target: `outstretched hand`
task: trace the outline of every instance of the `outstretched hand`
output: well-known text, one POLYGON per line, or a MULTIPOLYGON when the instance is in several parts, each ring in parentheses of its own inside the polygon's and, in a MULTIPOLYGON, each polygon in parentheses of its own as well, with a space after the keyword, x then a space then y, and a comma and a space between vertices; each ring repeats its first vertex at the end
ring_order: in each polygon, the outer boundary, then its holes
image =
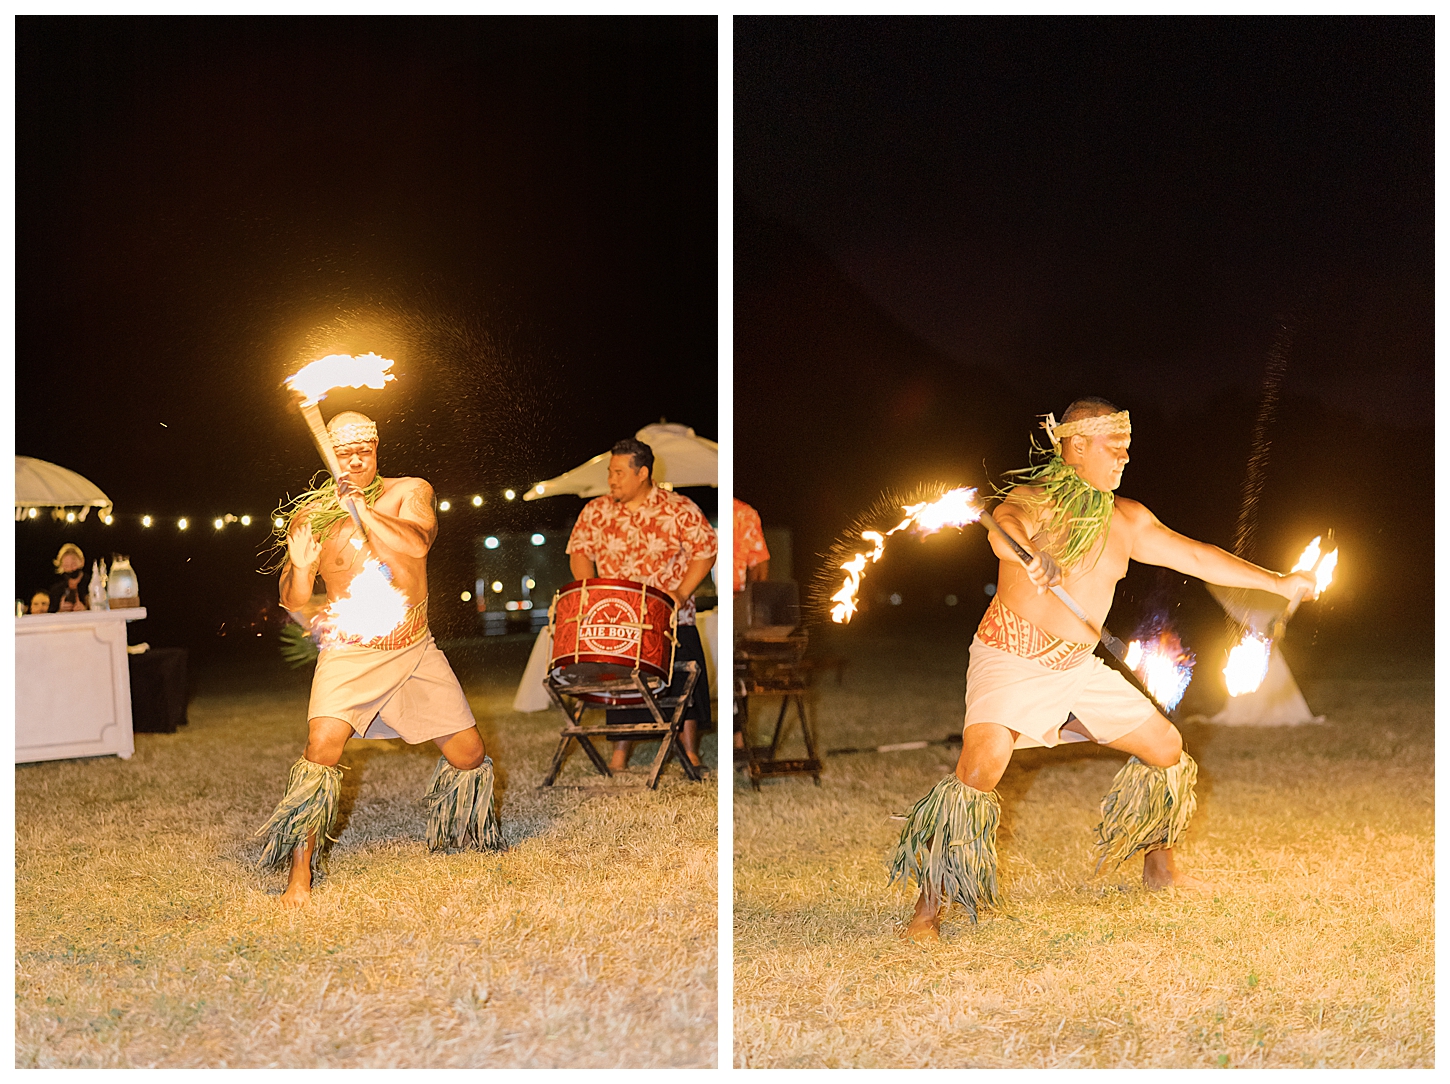
POLYGON ((305 571, 313 567, 319 559, 322 545, 314 537, 309 521, 300 518, 288 536, 288 553, 291 563, 300 570, 305 571))

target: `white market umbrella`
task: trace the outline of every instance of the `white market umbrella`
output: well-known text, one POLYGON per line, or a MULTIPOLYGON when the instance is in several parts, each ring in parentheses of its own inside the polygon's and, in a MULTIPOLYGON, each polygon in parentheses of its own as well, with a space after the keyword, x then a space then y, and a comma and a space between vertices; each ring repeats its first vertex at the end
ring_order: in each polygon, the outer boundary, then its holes
MULTIPOLYGON (((646 426, 636 433, 636 439, 650 446, 655 456, 653 479, 669 488, 718 485, 718 443, 696 436, 693 429, 683 425, 663 422, 646 426)), ((524 496, 525 501, 564 494, 592 497, 608 494, 607 471, 610 453, 606 451, 575 468, 552 479, 534 484, 524 496)))
POLYGON ((55 509, 78 508, 78 519, 84 520, 92 507, 102 508, 102 515, 109 513, 113 502, 98 486, 80 474, 58 465, 34 458, 16 455, 15 460, 15 516, 17 520, 24 518, 30 508, 45 507, 55 509))

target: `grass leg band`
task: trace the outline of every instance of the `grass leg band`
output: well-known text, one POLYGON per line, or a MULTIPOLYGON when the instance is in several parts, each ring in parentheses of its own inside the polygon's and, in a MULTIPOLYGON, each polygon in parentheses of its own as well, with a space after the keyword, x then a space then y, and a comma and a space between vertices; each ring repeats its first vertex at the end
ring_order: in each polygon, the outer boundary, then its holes
POLYGON ((508 849, 493 804, 494 775, 491 758, 485 757, 480 767, 464 771, 456 768, 441 756, 424 797, 429 806, 427 826, 427 843, 430 850, 454 850, 470 847, 493 850, 508 849))
POLYGON ((975 924, 980 909, 1001 904, 997 880, 996 838, 1001 808, 996 793, 985 793, 965 785, 953 774, 946 777, 911 809, 892 858, 890 883, 915 881, 931 902, 954 901, 967 910, 975 924))
POLYGON ((1115 867, 1139 852, 1172 847, 1181 838, 1196 807, 1194 791, 1198 765, 1184 752, 1178 763, 1170 768, 1151 767, 1132 757, 1117 774, 1108 793, 1101 801, 1101 820, 1095 831, 1099 857, 1096 870, 1115 867))
POLYGON ((312 856, 312 867, 318 869, 338 813, 342 774, 341 768, 316 764, 302 757, 291 766, 286 792, 269 820, 255 835, 268 837, 260 862, 264 868, 278 868, 288 863, 294 850, 305 844, 311 835, 315 840, 312 856))

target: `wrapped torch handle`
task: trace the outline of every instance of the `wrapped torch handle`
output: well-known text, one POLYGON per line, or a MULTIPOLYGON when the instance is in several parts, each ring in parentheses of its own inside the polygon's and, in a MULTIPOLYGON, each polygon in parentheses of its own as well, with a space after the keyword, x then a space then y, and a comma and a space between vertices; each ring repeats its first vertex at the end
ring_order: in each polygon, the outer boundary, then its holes
MULTIPOLYGON (((332 447, 331 441, 317 405, 304 403, 299 407, 327 468, 332 475, 335 483, 340 483, 342 476, 341 466, 332 447)), ((366 540, 368 536, 356 508, 354 498, 348 497, 341 502, 354 522, 362 538, 366 540)))

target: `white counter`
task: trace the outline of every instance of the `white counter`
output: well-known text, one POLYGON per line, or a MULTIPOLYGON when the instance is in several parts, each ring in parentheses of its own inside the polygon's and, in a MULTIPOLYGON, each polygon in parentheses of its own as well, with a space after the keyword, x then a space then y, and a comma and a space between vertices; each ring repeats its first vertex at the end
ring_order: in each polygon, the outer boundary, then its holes
POLYGON ((146 617, 146 609, 139 608, 30 615, 15 618, 16 646, 16 763, 106 755, 130 758, 134 749, 125 624, 146 617))

